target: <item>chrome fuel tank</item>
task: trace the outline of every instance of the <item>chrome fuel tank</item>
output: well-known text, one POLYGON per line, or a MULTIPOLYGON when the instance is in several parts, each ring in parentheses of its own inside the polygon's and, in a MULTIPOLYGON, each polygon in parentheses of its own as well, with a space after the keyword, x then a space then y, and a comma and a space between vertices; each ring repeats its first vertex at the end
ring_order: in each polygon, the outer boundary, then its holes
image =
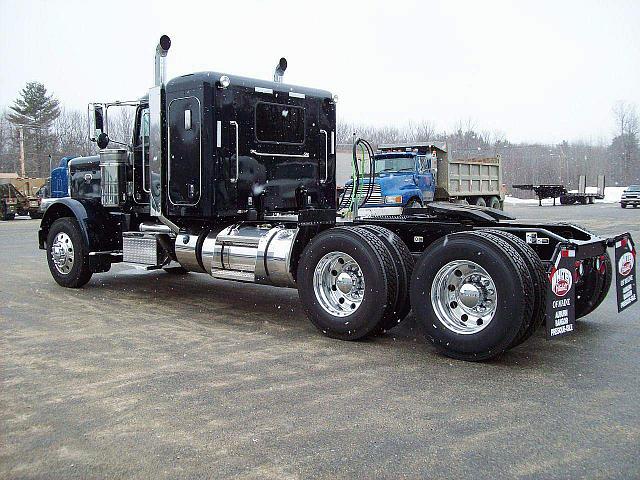
POLYGON ((219 232, 211 232, 199 242, 191 238, 179 248, 180 238, 176 242, 176 252, 184 267, 196 271, 196 263, 190 260, 196 254, 204 268, 212 277, 281 286, 295 287, 295 281, 291 269, 291 251, 299 229, 268 223, 259 224, 238 223, 225 228, 219 232), (184 250, 191 250, 193 254, 186 255, 184 250), (202 245, 198 250, 197 244, 202 245))

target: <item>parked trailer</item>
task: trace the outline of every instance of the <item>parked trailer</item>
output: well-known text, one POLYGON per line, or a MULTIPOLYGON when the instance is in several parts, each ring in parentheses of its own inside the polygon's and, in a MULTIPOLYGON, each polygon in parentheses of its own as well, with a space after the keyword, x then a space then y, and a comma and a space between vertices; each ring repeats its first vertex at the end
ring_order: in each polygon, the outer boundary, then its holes
POLYGON ((0 183, 0 220, 6 221, 14 219, 17 213, 19 200, 21 195, 11 183, 0 183))
POLYGON ((20 215, 28 215, 32 218, 42 218, 39 210, 41 198, 36 194, 47 182, 47 178, 25 177, 21 177, 17 176, 7 176, 0 179, 0 184, 12 184, 17 193, 13 193, 16 197, 17 201, 15 214, 20 215))
MULTIPOLYGON (((347 341, 384 333, 400 323, 412 308, 431 342, 450 357, 473 361, 491 359, 527 340, 545 321, 549 338, 573 331, 575 318, 589 314, 602 302, 612 281, 613 268, 606 247, 616 247, 616 279, 622 297, 620 309, 635 303, 635 250, 629 233, 606 239, 573 225, 519 222, 494 209, 435 202, 424 208, 405 208, 403 214, 370 218, 336 216, 335 150, 336 104, 331 92, 280 83, 287 61, 279 61, 272 83, 218 72, 195 73, 166 81, 164 65, 171 40, 163 35, 156 49, 155 85, 142 99, 126 103, 135 109, 132 144, 124 148, 109 148, 107 113, 110 103, 90 103, 91 135, 100 148, 99 156, 72 160, 83 174, 70 184, 70 197, 58 199, 45 213, 39 233, 39 246, 44 250, 53 279, 62 286, 76 288, 85 285, 95 273, 108 271, 113 263, 124 261, 145 269, 163 269, 171 273, 201 272, 220 279, 297 288, 307 318, 325 335, 347 341), (98 196, 90 181, 97 164, 101 173, 98 196)), ((359 138, 353 149, 369 143, 359 138)))
POLYGON ((539 200, 540 207, 542 199, 552 198, 554 207, 556 204, 555 199, 559 197, 560 204, 565 205, 569 205, 578 203, 583 204, 593 204, 595 199, 604 199, 605 181, 605 175, 598 176, 598 184, 596 193, 586 193, 586 176, 582 175, 579 178, 579 187, 578 192, 569 192, 564 185, 558 184, 544 184, 540 185, 524 184, 511 185, 514 188, 525 190, 530 190, 534 191, 539 200))

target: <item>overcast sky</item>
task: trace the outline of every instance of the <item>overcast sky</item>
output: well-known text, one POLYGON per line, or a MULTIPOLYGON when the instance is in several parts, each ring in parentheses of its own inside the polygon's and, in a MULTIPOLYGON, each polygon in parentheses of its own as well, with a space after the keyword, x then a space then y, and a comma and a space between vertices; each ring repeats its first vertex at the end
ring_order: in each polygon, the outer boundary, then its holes
POLYGON ((142 95, 153 82, 153 54, 160 34, 165 33, 173 39, 167 65, 170 77, 196 71, 211 70, 270 79, 277 59, 284 55, 290 63, 284 79, 287 83, 327 89, 339 96, 338 116, 346 120, 377 125, 401 124, 409 120, 431 120, 439 130, 450 130, 461 120, 470 120, 481 130, 503 131, 510 140, 556 142, 563 140, 610 138, 613 131, 612 104, 621 99, 640 104, 640 1, 442 1, 322 1, 178 1, 145 3, 134 1, 61 1, 57 2, 0 0, 0 105, 9 105, 27 81, 39 80, 68 107, 84 109, 89 101, 134 99, 142 95))

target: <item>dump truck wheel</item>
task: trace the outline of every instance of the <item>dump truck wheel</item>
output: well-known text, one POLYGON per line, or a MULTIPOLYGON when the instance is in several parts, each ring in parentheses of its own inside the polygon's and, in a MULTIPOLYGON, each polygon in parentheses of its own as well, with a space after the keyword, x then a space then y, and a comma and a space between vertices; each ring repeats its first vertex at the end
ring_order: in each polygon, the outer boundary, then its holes
POLYGON ((500 201, 498 197, 494 196, 493 196, 489 198, 488 207, 498 210, 502 210, 502 206, 500 201))
POLYGON ((483 197, 477 197, 477 199, 475 201, 475 205, 481 207, 485 207, 488 205, 483 197))
POLYGON ((337 227, 322 232, 313 239, 302 253, 297 272, 298 291, 305 313, 313 324, 327 336, 345 340, 356 340, 367 336, 379 330, 382 321, 386 321, 392 315, 397 299, 397 287, 392 258, 383 242, 371 231, 353 227, 337 227))
POLYGON ((414 258, 409 249, 399 236, 386 228, 376 225, 365 225, 360 228, 368 230, 377 235, 379 239, 383 241, 392 258, 397 280, 398 290, 397 300, 392 315, 380 323, 380 332, 383 333, 394 327, 404 319, 408 314, 410 310, 409 285, 411 276, 415 262, 414 258))
POLYGON ((49 231, 47 239, 47 259, 50 271, 54 279, 59 285, 70 288, 80 288, 90 280, 92 273, 89 267, 89 261, 88 252, 81 235, 79 226, 76 220, 71 218, 60 218, 53 223, 49 231))
POLYGON ((424 326, 427 337, 444 354, 457 359, 472 361, 486 360, 499 356, 527 329, 532 320, 534 305, 534 287, 525 261, 510 243, 496 236, 465 232, 448 235, 436 241, 425 251, 416 264, 411 281, 411 304, 417 319, 424 326))
POLYGON ((510 233, 500 230, 484 230, 481 232, 490 234, 501 238, 510 243, 513 248, 519 253, 527 265, 528 270, 533 283, 533 307, 532 320, 527 328, 523 331, 521 335, 515 339, 509 347, 512 348, 522 343, 532 336, 537 329, 544 324, 546 313, 546 299, 549 283, 548 277, 544 266, 538 255, 528 244, 518 237, 510 233))
POLYGON ((422 208, 423 206, 422 202, 417 198, 414 197, 409 200, 406 205, 406 208, 422 208))
POLYGON ((576 304, 575 311, 576 319, 583 317, 594 311, 605 299, 612 282, 613 269, 610 257, 606 251, 600 264, 598 264, 594 258, 593 261, 594 265, 589 265, 589 269, 584 275, 581 282, 576 286, 576 304))

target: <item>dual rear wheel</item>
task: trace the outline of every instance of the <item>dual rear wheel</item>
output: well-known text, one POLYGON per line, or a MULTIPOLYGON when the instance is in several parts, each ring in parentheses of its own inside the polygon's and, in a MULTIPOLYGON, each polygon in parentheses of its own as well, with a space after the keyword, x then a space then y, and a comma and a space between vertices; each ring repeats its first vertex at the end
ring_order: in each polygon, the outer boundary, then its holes
POLYGON ((412 305, 417 320, 428 339, 444 354, 458 359, 476 361, 491 359, 526 340, 544 322, 547 281, 544 267, 535 252, 522 240, 506 232, 489 230, 455 233, 434 242, 420 257, 415 265, 411 254, 400 238, 385 228, 369 225, 357 227, 340 227, 327 230, 313 239, 301 257, 297 278, 299 294, 308 317, 327 336, 348 340, 353 340, 389 330, 406 316, 412 305))
POLYGON ((391 329, 407 316, 410 308, 409 297, 409 282, 413 266, 413 258, 407 247, 397 235, 383 227, 369 225, 360 227, 339 227, 330 229, 316 236, 306 248, 301 258, 297 272, 298 292, 307 315, 314 325, 327 336, 347 340, 355 340, 391 329))

